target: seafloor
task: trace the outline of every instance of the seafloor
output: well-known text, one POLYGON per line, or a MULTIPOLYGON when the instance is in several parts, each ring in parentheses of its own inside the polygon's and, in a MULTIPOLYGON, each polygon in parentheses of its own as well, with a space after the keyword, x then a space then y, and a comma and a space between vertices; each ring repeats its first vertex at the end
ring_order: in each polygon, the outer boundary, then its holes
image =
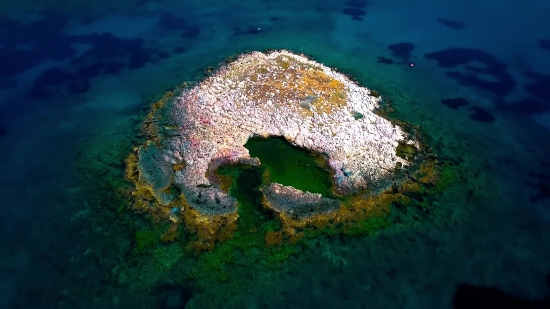
POLYGON ((459 284, 494 288, 521 299, 541 299, 550 293, 545 281, 550 269, 550 32, 548 1, 456 1, 264 1, 41 1, 20 1, 0 4, 0 232, 0 308, 178 308, 223 308, 451 308, 459 284), (429 207, 392 212, 394 225, 369 236, 324 236, 305 241, 277 268, 247 268, 246 259, 255 258, 255 252, 230 252, 233 262, 224 266, 227 276, 205 287, 203 273, 191 272, 198 260, 173 243, 142 255, 135 234, 147 221, 124 206, 123 193, 111 189, 123 187, 124 158, 144 139, 140 126, 152 103, 165 92, 186 81, 197 81, 227 57, 251 50, 283 49, 305 54, 326 65, 334 67, 391 100, 395 118, 416 126, 424 133, 437 155, 457 168, 446 188, 430 201, 429 207))

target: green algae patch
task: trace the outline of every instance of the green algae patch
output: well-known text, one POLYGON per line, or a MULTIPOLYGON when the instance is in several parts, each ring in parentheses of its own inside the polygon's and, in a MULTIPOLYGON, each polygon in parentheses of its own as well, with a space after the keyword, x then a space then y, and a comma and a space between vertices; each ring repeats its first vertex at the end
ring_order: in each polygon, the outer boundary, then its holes
POLYGON ((147 249, 157 245, 160 240, 160 235, 158 231, 146 230, 139 230, 135 232, 135 252, 138 254, 143 252, 147 249))
POLYGON ((267 169, 272 181, 287 186, 291 186, 299 190, 306 191, 313 193, 318 193, 324 196, 330 196, 330 189, 332 185, 330 172, 326 168, 326 164, 321 156, 314 154, 309 151, 295 147, 282 138, 274 137, 268 138, 254 138, 249 140, 245 145, 252 157, 257 157, 260 161, 262 166, 267 169))
POLYGON ((448 164, 446 164, 441 167, 439 178, 435 188, 437 192, 441 192, 452 186, 457 182, 458 182, 461 177, 461 171, 458 167, 448 164))
POLYGON ((277 267, 282 262, 287 260, 294 250, 291 246, 266 246, 265 237, 267 233, 278 230, 282 227, 279 219, 269 212, 261 207, 262 194, 258 189, 263 183, 264 168, 245 166, 223 166, 218 169, 218 175, 230 177, 232 182, 228 193, 238 200, 238 229, 230 239, 217 244, 215 249, 211 252, 198 253, 198 267, 192 271, 192 276, 208 277, 216 281, 225 281, 230 279, 229 265, 239 265, 249 267, 259 267, 263 269, 277 267))
POLYGON ((374 216, 374 215, 352 226, 346 230, 346 235, 352 236, 367 235, 371 235, 374 233, 391 226, 391 222, 388 216, 374 216))
POLYGON ((172 225, 166 223, 159 226, 151 224, 136 231, 134 237, 134 254, 137 255, 148 252, 150 250, 157 248, 162 243, 170 243, 174 241, 180 234, 178 230, 172 225))

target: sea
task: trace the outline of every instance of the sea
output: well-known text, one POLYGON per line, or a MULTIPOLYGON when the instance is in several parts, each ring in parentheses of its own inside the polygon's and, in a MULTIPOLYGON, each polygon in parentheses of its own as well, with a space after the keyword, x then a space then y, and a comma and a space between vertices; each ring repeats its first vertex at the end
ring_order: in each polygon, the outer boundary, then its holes
POLYGON ((0 308, 244 308, 383 308, 388 309, 473 308, 550 308, 550 1, 538 0, 393 0, 277 0, 224 1, 216 0, 19 0, 0 3, 0 308), (420 131, 441 162, 458 167, 448 186, 430 198, 428 207, 399 214, 406 218, 366 235, 323 235, 292 245, 292 254, 270 257, 274 267, 254 267, 265 264, 260 250, 225 247, 222 261, 207 257, 214 252, 188 252, 181 240, 162 244, 139 231, 151 222, 128 206, 128 183, 124 180, 125 158, 144 141, 142 122, 156 100, 184 83, 196 83, 229 58, 247 52, 285 49, 303 55, 350 76, 364 87, 375 90, 395 111, 389 116, 412 125, 420 131), (204 274, 208 270, 221 271, 215 275, 204 274))

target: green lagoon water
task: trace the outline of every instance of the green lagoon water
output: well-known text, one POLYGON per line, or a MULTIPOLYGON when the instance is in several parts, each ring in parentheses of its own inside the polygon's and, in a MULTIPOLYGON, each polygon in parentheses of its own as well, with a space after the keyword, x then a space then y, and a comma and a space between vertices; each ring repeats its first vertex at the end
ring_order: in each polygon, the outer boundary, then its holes
POLYGON ((292 145, 282 138, 276 138, 275 137, 266 139, 258 138, 249 140, 245 145, 251 156, 259 158, 261 164, 268 172, 272 181, 287 186, 291 186, 297 189, 314 193, 318 193, 326 196, 330 194, 331 180, 331 175, 325 166, 320 163, 324 163, 322 158, 315 159, 320 155, 315 156, 309 151, 296 147, 292 145))

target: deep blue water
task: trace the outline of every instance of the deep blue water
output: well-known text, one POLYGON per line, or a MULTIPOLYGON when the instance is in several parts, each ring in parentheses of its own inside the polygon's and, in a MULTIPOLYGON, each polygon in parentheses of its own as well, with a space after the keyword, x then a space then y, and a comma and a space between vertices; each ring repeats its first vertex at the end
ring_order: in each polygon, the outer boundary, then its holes
POLYGON ((164 308, 166 291, 135 292, 131 284, 179 284, 181 279, 167 273, 153 274, 138 260, 126 265, 132 236, 113 219, 112 225, 99 225, 102 203, 87 191, 82 170, 82 158, 103 163, 106 171, 123 175, 99 145, 114 145, 130 136, 154 98, 182 82, 196 80, 207 66, 214 65, 231 55, 247 51, 284 48, 309 55, 316 60, 356 77, 366 86, 392 97, 397 117, 420 127, 439 145, 441 153, 461 162, 468 170, 466 182, 437 199, 441 214, 437 221, 420 218, 415 226, 391 228, 376 236, 346 239, 320 239, 290 261, 282 273, 256 273, 234 294, 217 285, 193 295, 186 308, 451 308, 459 284, 492 287, 519 299, 541 299, 550 294, 545 281, 550 273, 550 36, 550 1, 480 1, 467 0, 367 1, 170 1, 49 1, 0 4, 0 230, 0 308, 164 308), (119 269, 135 267, 135 277, 121 279, 119 269))

